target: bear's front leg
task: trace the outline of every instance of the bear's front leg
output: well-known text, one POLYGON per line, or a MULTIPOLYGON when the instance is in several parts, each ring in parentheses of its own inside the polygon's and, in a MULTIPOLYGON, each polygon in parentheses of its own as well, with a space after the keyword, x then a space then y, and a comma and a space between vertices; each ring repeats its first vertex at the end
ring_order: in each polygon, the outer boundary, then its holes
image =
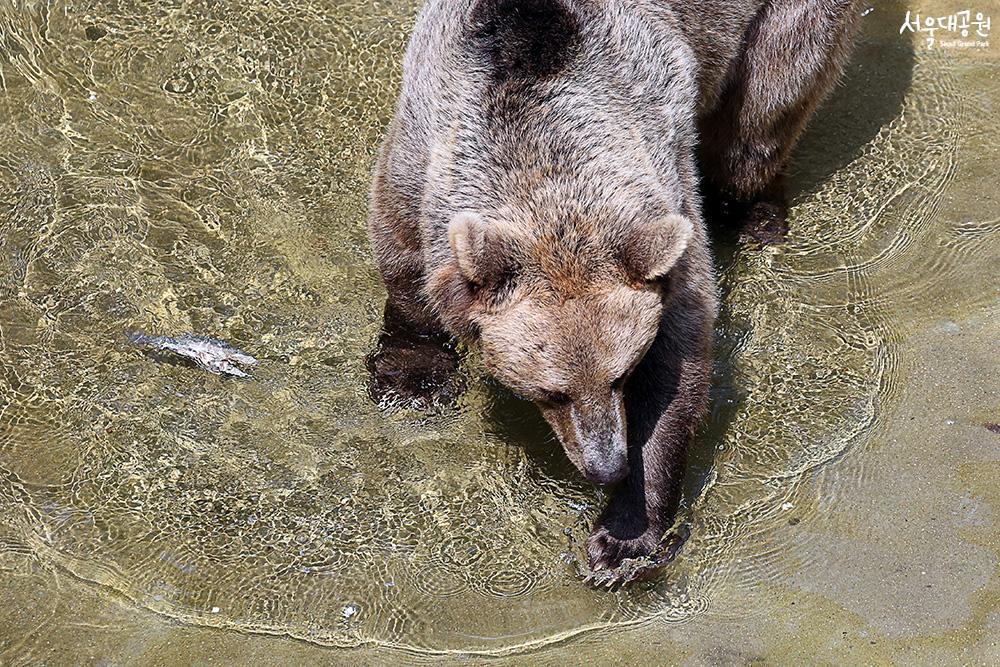
POLYGON ((626 385, 626 407, 628 423, 629 475, 619 486, 597 523, 587 543, 588 558, 595 582, 608 585, 643 576, 668 561, 679 546, 681 537, 665 534, 672 525, 679 502, 687 450, 706 409, 710 366, 711 317, 698 317, 698 311, 680 304, 664 317, 656 341, 626 385), (623 560, 650 557, 644 571, 616 572, 623 560))
POLYGON ((380 274, 388 292, 384 313, 383 329, 376 347, 365 359, 370 375, 369 391, 377 403, 402 401, 424 407, 450 402, 458 393, 453 379, 459 360, 451 340, 422 297, 425 276, 424 256, 420 241, 419 210, 414 200, 419 199, 407 186, 405 175, 413 170, 393 152, 395 131, 394 125, 380 153, 374 177, 369 225, 369 235, 380 274))

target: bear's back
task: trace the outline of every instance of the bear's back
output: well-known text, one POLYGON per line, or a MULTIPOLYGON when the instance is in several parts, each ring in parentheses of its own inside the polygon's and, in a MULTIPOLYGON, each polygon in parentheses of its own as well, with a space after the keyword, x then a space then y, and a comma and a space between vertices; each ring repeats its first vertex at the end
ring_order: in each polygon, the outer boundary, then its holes
POLYGON ((685 3, 648 0, 431 0, 419 14, 405 59, 403 85, 390 137, 379 158, 384 187, 405 203, 431 264, 447 254, 446 229, 449 218, 462 208, 502 208, 510 197, 520 198, 526 175, 566 173, 585 185, 622 176, 659 181, 667 195, 686 205, 696 195, 695 170, 689 159, 697 140, 695 121, 706 81, 720 87, 727 58, 734 57, 738 40, 721 39, 720 52, 709 58, 693 49, 687 35, 742 31, 758 3, 707 1, 704 13, 674 9, 685 3))

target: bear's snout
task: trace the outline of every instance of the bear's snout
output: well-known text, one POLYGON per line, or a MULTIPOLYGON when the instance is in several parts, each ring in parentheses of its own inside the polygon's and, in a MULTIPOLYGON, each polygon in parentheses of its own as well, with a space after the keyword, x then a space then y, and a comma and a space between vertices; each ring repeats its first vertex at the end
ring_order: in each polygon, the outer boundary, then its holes
POLYGON ((619 397, 609 396, 607 400, 581 403, 573 406, 571 414, 580 455, 580 470, 590 482, 602 486, 614 484, 625 478, 629 472, 624 413, 622 402, 619 397))
POLYGON ((619 482, 625 478, 629 471, 628 465, 625 457, 621 457, 621 461, 616 461, 602 460, 594 462, 589 462, 585 461, 583 473, 590 483, 601 486, 611 485, 619 482))

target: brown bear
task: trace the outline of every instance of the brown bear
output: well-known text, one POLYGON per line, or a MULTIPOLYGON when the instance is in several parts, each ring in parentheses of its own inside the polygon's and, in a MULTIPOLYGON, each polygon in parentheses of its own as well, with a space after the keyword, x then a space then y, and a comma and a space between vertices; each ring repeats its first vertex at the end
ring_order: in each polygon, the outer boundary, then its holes
POLYGON ((653 557, 674 520, 687 449, 705 410, 718 294, 702 213, 702 180, 743 203, 748 230, 780 235, 783 213, 779 175, 808 118, 839 76, 859 13, 857 0, 431 0, 420 13, 405 58, 402 91, 375 170, 368 230, 387 293, 384 334, 369 361, 375 391, 431 399, 448 395, 456 358, 449 341, 455 338, 480 347, 487 370, 511 389, 535 402, 579 470, 592 483, 617 487, 586 545, 592 570, 613 572, 624 558, 653 557))

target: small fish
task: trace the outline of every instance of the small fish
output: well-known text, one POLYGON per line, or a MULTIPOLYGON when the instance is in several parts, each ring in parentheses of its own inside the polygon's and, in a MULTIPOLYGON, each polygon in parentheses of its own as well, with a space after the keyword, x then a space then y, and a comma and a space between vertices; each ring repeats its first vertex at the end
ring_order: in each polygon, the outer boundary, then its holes
POLYGON ((250 377, 249 373, 243 370, 240 366, 252 368, 258 364, 258 359, 218 339, 188 334, 176 337, 154 336, 138 332, 128 334, 128 341, 134 345, 164 351, 168 351, 192 361, 201 368, 215 374, 225 374, 242 378, 250 377))

